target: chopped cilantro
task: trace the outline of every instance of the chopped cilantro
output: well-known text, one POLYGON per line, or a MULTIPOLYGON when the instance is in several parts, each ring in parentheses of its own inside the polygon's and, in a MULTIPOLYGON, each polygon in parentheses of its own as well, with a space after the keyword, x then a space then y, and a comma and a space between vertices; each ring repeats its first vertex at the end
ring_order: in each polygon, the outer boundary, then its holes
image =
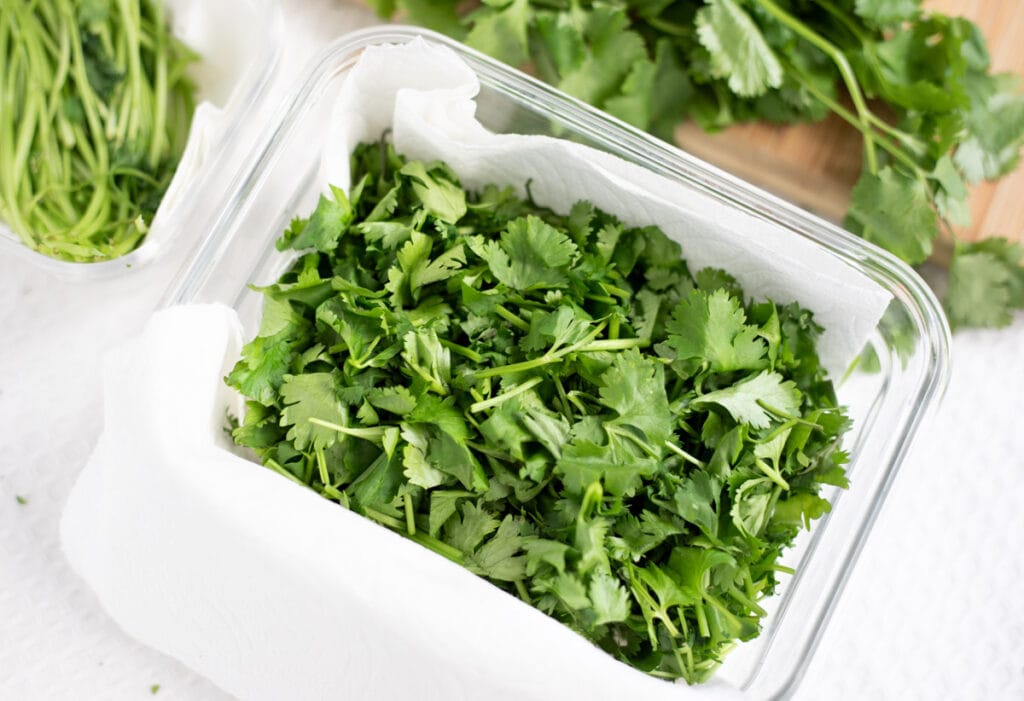
POLYGON ((226 381, 248 398, 246 414, 232 432, 235 442, 253 449, 268 468, 426 546, 563 622, 621 660, 660 677, 704 681, 735 642, 757 636, 765 612, 757 602, 776 590, 780 555, 801 529, 830 509, 821 486, 843 485, 846 454, 837 447, 849 425, 815 354, 818 329, 806 309, 746 300, 738 283, 723 270, 704 270, 692 275, 675 244, 656 228, 631 228, 582 201, 563 216, 493 186, 468 194, 444 163, 406 162, 384 143, 360 146, 353 155, 354 193, 323 198, 309 220, 295 220, 279 243, 303 254, 276 283, 264 288, 264 321, 226 381))

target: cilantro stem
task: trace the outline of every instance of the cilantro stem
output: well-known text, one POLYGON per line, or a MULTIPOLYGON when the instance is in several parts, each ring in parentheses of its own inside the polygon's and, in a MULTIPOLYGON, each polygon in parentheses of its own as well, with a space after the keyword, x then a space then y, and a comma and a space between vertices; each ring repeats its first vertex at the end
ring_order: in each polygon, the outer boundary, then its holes
POLYGON ((316 461, 322 485, 329 485, 330 481, 327 469, 325 454, 322 448, 317 448, 315 451, 316 461))
MULTIPOLYGON (((782 61, 787 69, 812 96, 845 121, 865 134, 861 120, 838 102, 827 95, 822 91, 796 66, 786 61, 782 61)), ((903 149, 885 139, 875 136, 875 143, 914 172, 920 172, 918 165, 903 149)), ((868 124, 877 128, 901 142, 909 142, 915 147, 919 144, 909 135, 892 127, 872 113, 868 113, 867 118, 868 124)))
POLYGON ((566 394, 566 398, 580 411, 580 413, 585 415, 589 412, 587 407, 580 398, 581 394, 580 392, 574 390, 566 394))
MULTIPOLYGON (((437 539, 422 531, 417 530, 413 535, 409 536, 410 539, 426 547, 440 555, 460 565, 464 564, 464 556, 461 551, 437 539)), ((395 530, 402 530, 400 528, 395 530)))
POLYGON ((609 294, 618 297, 624 301, 628 301, 632 298, 632 294, 628 291, 606 282, 603 282, 599 284, 603 290, 609 294))
POLYGON ((606 431, 610 434, 617 435, 630 441, 652 458, 659 459, 662 455, 645 441, 628 430, 624 430, 614 425, 610 424, 606 426, 606 431))
POLYGON ((324 484, 321 489, 321 493, 339 502, 347 507, 348 503, 347 495, 337 489, 334 485, 328 484, 324 484))
POLYGON ((195 57, 170 34, 161 2, 111 1, 101 18, 86 20, 68 0, 41 0, 29 3, 4 3, 0 27, 0 98, 4 120, 0 133, 0 215, 26 246, 56 258, 83 262, 114 258, 134 248, 148 232, 150 219, 183 151, 194 106, 191 86, 183 68, 195 57))
POLYGON ((522 579, 516 579, 514 583, 516 590, 520 598, 526 603, 532 605, 532 601, 527 589, 522 579))
POLYGON ((350 354, 346 362, 350 364, 357 369, 363 369, 373 362, 374 356, 371 355, 382 338, 378 335, 367 346, 362 357, 357 359, 357 358, 350 354))
POLYGON ((706 613, 702 604, 699 601, 694 607, 698 625, 698 630, 701 636, 707 638, 711 636, 711 634, 707 618, 706 613))
POLYGON ((853 69, 845 54, 831 42, 813 30, 804 23, 788 13, 771 0, 754 0, 770 14, 827 55, 836 65, 858 114, 859 128, 863 135, 869 172, 877 174, 878 166, 874 140, 867 116, 870 112, 853 69))
POLYGON ((362 513, 366 516, 390 528, 395 531, 401 532, 405 530, 405 525, 401 520, 385 514, 373 508, 363 506, 362 513))
POLYGON ((630 583, 630 588, 635 598, 641 607, 641 611, 646 622, 649 637, 652 647, 658 648, 658 638, 653 622, 655 618, 660 620, 672 637, 678 637, 679 633, 672 622, 668 612, 663 610, 655 601, 643 583, 636 575, 635 568, 630 562, 627 566, 627 572, 630 583))
MULTIPOLYGON (((628 338, 621 339, 613 338, 597 340, 577 349, 577 352, 594 352, 623 350, 633 348, 644 348, 650 345, 650 339, 628 338)), ((611 321, 616 322, 617 318, 611 321)))
POLYGON ((294 474, 287 470, 274 460, 268 458, 264 464, 276 472, 296 483, 304 487, 308 487, 308 485, 297 477, 294 474))
POLYGON ((579 512, 577 518, 577 524, 589 519, 602 501, 604 492, 600 481, 596 481, 589 484, 584 494, 579 512))
POLYGON ((558 397, 558 403, 560 411, 570 423, 574 421, 574 419, 568 399, 560 378, 556 374, 552 377, 558 397))
POLYGON ((823 430, 821 425, 809 421, 799 416, 795 416, 766 403, 762 400, 758 399, 757 404, 766 411, 786 421, 804 425, 820 430, 823 430))
POLYGON ((791 488, 778 471, 769 466, 762 458, 755 458, 754 463, 772 482, 788 491, 791 488))
POLYGON ((666 440, 664 444, 668 449, 675 453, 688 462, 689 462, 702 469, 706 469, 707 465, 705 462, 698 459, 690 454, 674 443, 666 440))
POLYGON ((335 431, 342 434, 378 443, 382 441, 385 431, 385 427, 348 427, 314 417, 310 417, 308 421, 313 424, 335 431))
POLYGON ((476 402, 470 406, 470 412, 477 413, 489 409, 524 393, 544 381, 542 377, 537 376, 532 378, 510 390, 483 401, 476 402))
POLYGON ((416 533, 415 514, 413 508, 412 500, 410 495, 407 491, 403 496, 403 501, 406 520, 406 531, 409 536, 414 536, 416 533))
POLYGON ((441 345, 453 352, 466 358, 476 363, 481 363, 484 361, 484 357, 472 350, 464 346, 455 343, 446 339, 439 339, 441 345))
POLYGON ((805 420, 797 419, 788 419, 785 423, 781 424, 765 437, 760 439, 751 439, 753 443, 760 444, 769 443, 784 432, 791 429, 795 426, 801 424, 820 430, 822 430, 821 426, 805 420))
POLYGON ((503 306, 501 305, 495 305, 495 313, 499 316, 507 321, 515 327, 524 332, 528 332, 530 329, 530 325, 521 318, 503 306))
POLYGON ((529 360, 511 364, 484 369, 475 373, 476 379, 484 379, 492 377, 507 375, 534 369, 560 361, 564 354, 557 354, 540 356, 529 360))
POLYGON ((733 587, 728 590, 729 595, 742 605, 748 608, 756 613, 760 616, 764 616, 768 613, 755 602, 737 589, 736 587, 733 587))

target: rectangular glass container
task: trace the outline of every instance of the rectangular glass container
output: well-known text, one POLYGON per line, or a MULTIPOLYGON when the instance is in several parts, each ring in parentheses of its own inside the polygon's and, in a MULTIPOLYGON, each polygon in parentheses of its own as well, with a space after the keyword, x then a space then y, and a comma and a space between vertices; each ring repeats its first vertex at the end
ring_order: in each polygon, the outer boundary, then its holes
MULTIPOLYGON (((170 186, 177 194, 160 205, 140 246, 125 255, 114 259, 94 262, 77 262, 55 259, 31 249, 0 219, 0 251, 9 252, 59 278, 84 282, 107 279, 134 271, 159 259, 165 259, 169 249, 188 250, 198 245, 197 235, 209 229, 210 220, 203 218, 216 208, 231 188, 232 176, 241 172, 246 162, 242 157, 260 129, 258 120, 252 119, 264 105, 267 90, 271 83, 283 49, 283 18, 278 0, 213 0, 205 4, 179 4, 184 13, 205 12, 205 20, 194 27, 199 39, 224 48, 199 56, 198 63, 209 81, 197 81, 197 103, 206 102, 221 112, 202 146, 204 156, 196 174, 187 182, 178 182, 177 175, 170 186), (245 28, 243 33, 228 38, 223 34, 225 23, 245 28)), ((174 30, 177 18, 173 15, 169 19, 174 30)), ((190 36, 180 37, 188 44, 190 36)))
POLYGON ((406 43, 419 36, 453 49, 478 76, 477 118, 491 131, 506 133, 543 133, 568 138, 615 155, 761 219, 791 230, 870 278, 893 296, 889 309, 867 342, 878 360, 878 372, 852 372, 839 387, 840 402, 848 406, 856 425, 848 437, 850 489, 824 494, 835 508, 804 534, 784 560, 797 571, 766 604, 770 612, 760 637, 733 650, 715 677, 757 699, 787 697, 800 681, 921 421, 939 399, 948 375, 949 331, 940 306, 923 281, 906 265, 877 247, 506 66, 439 35, 419 29, 390 26, 361 31, 341 38, 321 56, 269 135, 251 170, 240 179, 211 233, 171 285, 164 304, 224 303, 238 310, 247 339, 257 332, 263 298, 248 285, 272 283, 288 262, 273 245, 292 217, 309 214, 325 184, 318 181, 323 129, 340 86, 366 46, 406 43))

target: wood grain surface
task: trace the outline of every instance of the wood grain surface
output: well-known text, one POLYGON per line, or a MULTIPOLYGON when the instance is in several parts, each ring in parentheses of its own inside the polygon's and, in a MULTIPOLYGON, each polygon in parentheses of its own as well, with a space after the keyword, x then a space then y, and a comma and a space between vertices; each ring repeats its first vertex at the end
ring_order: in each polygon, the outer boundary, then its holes
MULTIPOLYGON (((862 143, 858 132, 838 118, 832 117, 820 123, 780 127, 758 124, 737 126, 709 136, 689 122, 676 130, 676 141, 684 149, 830 219, 840 221, 848 205, 850 191, 861 170, 862 143)), ((1024 0, 927 0, 925 8, 953 15, 965 16, 978 24, 988 41, 994 70, 1024 74, 1024 0)), ((998 234, 1024 242, 1024 167, 996 182, 981 183, 971 189, 972 225, 957 234, 968 241, 998 234)), ((940 248, 939 259, 944 258, 949 252, 940 248)))

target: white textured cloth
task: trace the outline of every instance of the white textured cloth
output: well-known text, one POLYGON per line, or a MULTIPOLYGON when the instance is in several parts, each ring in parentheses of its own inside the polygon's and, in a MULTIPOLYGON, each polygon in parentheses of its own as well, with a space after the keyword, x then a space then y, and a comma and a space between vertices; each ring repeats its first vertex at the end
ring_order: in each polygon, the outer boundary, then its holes
MULTIPOLYGON (((901 472, 797 695, 800 699, 1024 699, 1024 612, 1019 583, 1024 575, 1024 491, 1018 487, 1024 468, 1020 442, 1024 387, 1024 318, 1022 314, 1009 331, 961 333, 954 341, 953 377, 942 410, 924 429, 901 472)), ((56 281, 14 257, 0 254, 0 515, 0 699, 107 699, 114 701, 151 698, 150 686, 160 684, 157 699, 224 700, 225 694, 178 663, 133 641, 106 616, 94 597, 69 570, 58 545, 58 517, 73 483, 101 428, 100 351, 137 332, 166 285, 169 270, 154 268, 144 275, 88 288, 56 281)), ((321 3, 291 0, 303 27, 327 37, 367 21, 366 15, 344 15, 333 25, 315 12, 321 3)))

